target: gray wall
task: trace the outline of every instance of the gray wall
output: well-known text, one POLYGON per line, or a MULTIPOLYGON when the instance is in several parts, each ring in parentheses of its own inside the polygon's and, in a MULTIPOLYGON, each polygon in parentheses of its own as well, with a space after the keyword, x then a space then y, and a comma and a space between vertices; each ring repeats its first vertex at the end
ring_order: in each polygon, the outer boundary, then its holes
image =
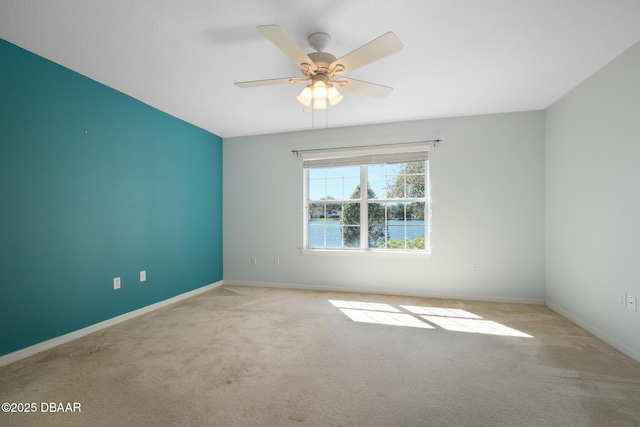
POLYGON ((640 42, 562 98, 546 111, 546 298, 552 307, 636 359, 640 361, 640 312, 631 312, 618 304, 619 292, 640 297, 640 42))
POLYGON ((223 139, 224 277, 226 283, 274 284, 320 288, 501 300, 543 301, 544 295, 544 112, 527 112, 340 128, 223 139), (302 161, 291 153, 293 149, 412 141, 439 138, 444 141, 430 152, 430 164, 433 208, 432 215, 432 255, 428 257, 334 256, 302 255, 302 161), (472 264, 480 264, 480 273, 472 273, 472 264), (274 256, 280 257, 280 265, 273 265, 274 256), (251 256, 257 257, 258 265, 251 265, 251 256))

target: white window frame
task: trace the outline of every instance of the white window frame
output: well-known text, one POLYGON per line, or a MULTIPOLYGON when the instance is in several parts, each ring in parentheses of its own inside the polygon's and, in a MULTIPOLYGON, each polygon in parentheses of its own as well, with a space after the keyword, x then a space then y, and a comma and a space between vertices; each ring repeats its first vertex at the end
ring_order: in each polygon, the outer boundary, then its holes
MULTIPOLYGON (((414 143, 392 144, 381 146, 359 147, 311 150, 298 152, 304 160, 303 169, 303 243, 301 251, 303 254, 324 255, 376 255, 391 256, 395 254, 403 256, 429 256, 431 252, 431 207, 428 150, 432 145, 431 141, 414 143), (368 199, 367 195, 368 181, 368 165, 389 163, 405 163, 419 160, 425 161, 425 197, 417 199, 412 198, 402 199, 402 202, 420 201, 425 203, 425 249, 387 249, 369 248, 368 233, 368 203, 398 202, 398 199, 368 199), (355 166, 360 166, 360 210, 361 214, 360 223, 360 248, 309 248, 309 168, 315 168, 344 166, 355 166)), ((352 203, 358 199, 332 200, 333 203, 348 202, 352 203)))

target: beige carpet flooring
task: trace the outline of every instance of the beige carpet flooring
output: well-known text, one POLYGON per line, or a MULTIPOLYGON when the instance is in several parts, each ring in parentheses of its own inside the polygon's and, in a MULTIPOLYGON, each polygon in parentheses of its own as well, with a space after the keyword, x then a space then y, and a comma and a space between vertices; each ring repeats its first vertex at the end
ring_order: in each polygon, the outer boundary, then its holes
POLYGON ((640 365, 545 307, 538 306, 375 295, 224 286, 0 368, 0 401, 37 404, 37 413, 0 413, 1 426, 493 426, 640 426, 640 365), (42 402, 79 403, 82 412, 42 412, 42 402))

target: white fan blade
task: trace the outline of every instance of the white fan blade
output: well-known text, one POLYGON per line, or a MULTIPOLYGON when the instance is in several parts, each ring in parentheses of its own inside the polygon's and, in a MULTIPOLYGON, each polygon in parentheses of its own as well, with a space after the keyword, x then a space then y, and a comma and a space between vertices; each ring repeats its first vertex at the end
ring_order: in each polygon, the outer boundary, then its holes
POLYGON ((329 67, 333 69, 336 65, 340 65, 344 68, 336 71, 336 75, 349 73, 356 69, 387 56, 403 49, 403 45, 393 32, 389 32, 366 44, 333 62, 329 67))
POLYGON ((266 37, 293 61, 298 67, 303 68, 303 64, 308 64, 311 71, 315 71, 316 67, 315 64, 301 48, 277 25, 262 25, 257 27, 260 32, 266 37))
POLYGON ((304 81, 304 79, 291 77, 289 78, 285 78, 262 80, 253 81, 237 82, 233 83, 238 87, 245 88, 274 85, 290 83, 296 83, 300 81, 304 81))
POLYGON ((393 90, 393 88, 350 78, 346 78, 342 77, 334 81, 341 90, 345 90, 379 98, 383 98, 390 94, 393 90))

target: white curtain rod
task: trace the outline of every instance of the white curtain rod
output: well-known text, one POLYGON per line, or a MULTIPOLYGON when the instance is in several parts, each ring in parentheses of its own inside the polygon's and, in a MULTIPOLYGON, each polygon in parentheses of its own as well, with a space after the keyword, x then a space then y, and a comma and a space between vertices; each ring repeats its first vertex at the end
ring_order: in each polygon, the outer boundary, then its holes
POLYGON ((370 145, 352 146, 344 147, 322 148, 313 149, 299 150, 294 149, 290 151, 298 156, 302 153, 307 153, 327 151, 344 150, 365 148, 386 147, 398 146, 415 144, 426 143, 431 143, 434 147, 443 140, 437 139, 432 140, 428 140, 408 142, 394 143, 384 144, 370 145))

